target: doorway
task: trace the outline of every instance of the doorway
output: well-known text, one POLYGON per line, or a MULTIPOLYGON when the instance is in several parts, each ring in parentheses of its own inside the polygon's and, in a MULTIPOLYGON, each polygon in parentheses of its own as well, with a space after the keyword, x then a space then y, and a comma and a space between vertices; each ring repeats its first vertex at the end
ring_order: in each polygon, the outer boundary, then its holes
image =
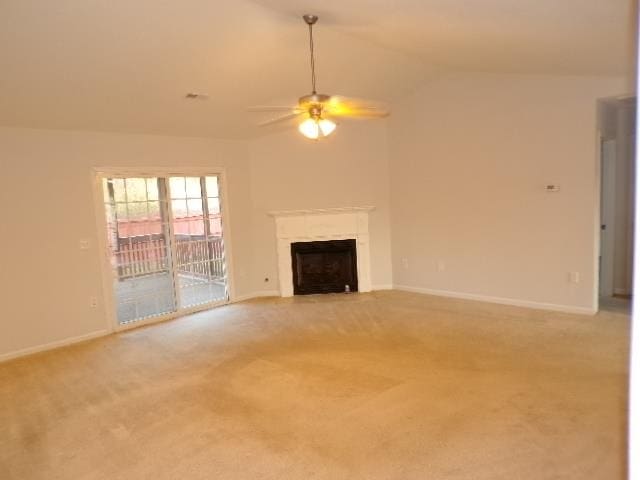
POLYGON ((160 176, 156 177, 134 176, 101 176, 101 187, 104 206, 110 278, 114 311, 118 325, 125 325, 152 318, 157 318, 214 306, 228 301, 228 281, 222 218, 220 175, 203 176, 160 176))
POLYGON ((598 100, 598 118, 600 137, 600 224, 599 289, 600 303, 603 308, 613 305, 624 304, 628 306, 631 296, 634 234, 635 158, 636 126, 636 97, 614 97, 598 100))

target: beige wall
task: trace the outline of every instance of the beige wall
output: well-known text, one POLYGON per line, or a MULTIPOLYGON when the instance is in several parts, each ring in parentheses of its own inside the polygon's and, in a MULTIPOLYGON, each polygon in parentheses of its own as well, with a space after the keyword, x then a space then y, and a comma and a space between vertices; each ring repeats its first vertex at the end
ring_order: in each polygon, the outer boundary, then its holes
POLYGON ((597 207, 599 191, 596 152, 596 98, 625 93, 625 81, 614 78, 555 77, 516 75, 468 74, 442 78, 427 85, 395 108, 390 131, 391 205, 394 284, 418 289, 451 292, 457 295, 474 295, 529 304, 557 305, 587 311, 595 307, 597 207), (557 183, 562 187, 560 193, 544 193, 546 183, 557 183), (569 283, 569 272, 580 272, 580 284, 569 283))
POLYGON ((267 136, 251 141, 249 145, 254 219, 254 277, 256 291, 278 289, 275 220, 266 213, 272 210, 287 210, 370 205, 376 207, 370 217, 372 283, 375 289, 392 284, 390 254, 388 157, 386 120, 363 122, 343 122, 332 136, 320 142, 311 143, 294 130, 267 136), (265 277, 271 280, 267 283, 263 282, 265 277))
MULTIPOLYGON (((92 333, 108 328, 103 302, 96 308, 89 308, 89 297, 95 295, 102 301, 102 280, 91 178, 93 166, 226 167, 230 196, 232 236, 231 240, 236 270, 245 270, 252 264, 252 239, 244 234, 251 229, 251 210, 246 146, 242 143, 201 139, 0 128, 0 153, 2 224, 0 255, 0 286, 2 310, 0 321, 0 355, 92 333), (91 239, 91 249, 86 252, 79 249, 80 238, 91 239)), ((236 290, 239 295, 250 293, 248 278, 236 278, 236 290)))

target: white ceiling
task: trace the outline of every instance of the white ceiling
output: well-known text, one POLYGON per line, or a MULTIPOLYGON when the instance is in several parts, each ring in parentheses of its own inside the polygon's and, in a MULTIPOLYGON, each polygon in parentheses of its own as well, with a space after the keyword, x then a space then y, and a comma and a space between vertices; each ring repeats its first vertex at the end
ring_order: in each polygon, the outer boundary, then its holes
POLYGON ((632 46, 635 41, 635 0, 348 0, 253 0, 258 3, 291 15, 307 10, 317 12, 336 29, 385 47, 395 49, 427 63, 458 70, 567 74, 622 74, 628 72, 632 46))
POLYGON ((0 5, 0 125, 237 138, 256 134, 257 115, 246 113, 246 106, 271 103, 288 104, 309 91, 307 31, 299 16, 303 13, 319 13, 321 18, 316 31, 320 91, 392 101, 414 89, 440 70, 462 70, 590 75, 629 75, 633 50, 632 0, 313 0, 55 0, 1 0, 0 5), (193 90, 211 95, 208 101, 187 101, 183 96, 193 90))

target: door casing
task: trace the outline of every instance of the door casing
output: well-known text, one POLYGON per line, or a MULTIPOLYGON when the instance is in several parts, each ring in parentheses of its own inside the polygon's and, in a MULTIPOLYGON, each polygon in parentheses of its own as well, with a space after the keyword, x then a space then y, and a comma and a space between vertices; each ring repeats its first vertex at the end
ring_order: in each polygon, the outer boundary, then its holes
POLYGON ((229 201, 225 167, 182 167, 178 168, 156 167, 94 167, 91 173, 91 180, 93 188, 94 202, 103 288, 103 301, 106 327, 110 331, 120 331, 159 322, 205 310, 232 302, 236 297, 233 256, 229 201), (218 176, 221 201, 222 223, 224 239, 228 299, 223 301, 182 309, 171 313, 124 324, 118 323, 114 300, 109 250, 107 244, 106 215, 103 203, 102 178, 107 177, 168 177, 171 176, 218 176))

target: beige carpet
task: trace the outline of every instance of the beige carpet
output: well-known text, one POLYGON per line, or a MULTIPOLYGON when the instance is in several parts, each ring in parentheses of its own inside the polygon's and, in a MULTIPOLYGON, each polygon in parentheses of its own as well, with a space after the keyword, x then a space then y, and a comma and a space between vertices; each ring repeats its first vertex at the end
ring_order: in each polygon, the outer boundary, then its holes
POLYGON ((0 479, 333 479, 613 480, 624 478, 628 320, 624 314, 604 313, 595 317, 567 315, 394 292, 251 301, 0 365, 0 479))

